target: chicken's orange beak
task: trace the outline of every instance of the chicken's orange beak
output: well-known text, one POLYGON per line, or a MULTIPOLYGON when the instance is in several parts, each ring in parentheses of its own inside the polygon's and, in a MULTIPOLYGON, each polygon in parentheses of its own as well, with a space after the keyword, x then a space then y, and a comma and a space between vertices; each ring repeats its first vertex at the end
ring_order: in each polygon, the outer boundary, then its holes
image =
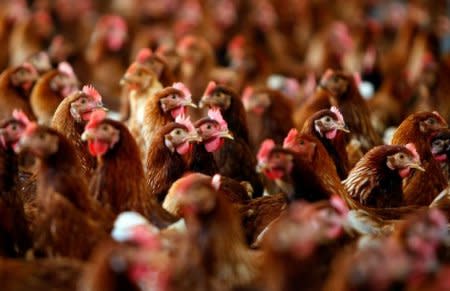
POLYGON ((424 172, 425 172, 425 170, 421 165, 421 164, 417 162, 418 163, 412 163, 408 164, 408 167, 414 169, 424 172))
POLYGON ((86 130, 82 133, 81 138, 82 141, 86 141, 91 140, 95 138, 95 136, 92 130, 88 129, 86 130))

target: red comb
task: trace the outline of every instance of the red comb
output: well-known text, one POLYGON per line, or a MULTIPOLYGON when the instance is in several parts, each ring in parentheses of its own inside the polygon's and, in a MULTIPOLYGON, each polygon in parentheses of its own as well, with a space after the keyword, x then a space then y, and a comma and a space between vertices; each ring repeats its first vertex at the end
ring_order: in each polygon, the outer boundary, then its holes
POLYGON ((38 124, 35 122, 29 122, 26 127, 25 132, 24 130, 24 135, 28 136, 34 133, 37 128, 38 128, 38 124))
POLYGON ((298 133, 297 129, 293 128, 289 131, 289 132, 285 139, 284 138, 283 144, 283 148, 291 149, 294 145, 295 147, 295 141, 298 135, 298 133))
POLYGON ((342 122, 343 123, 345 123, 343 115, 341 113, 337 107, 333 106, 330 109, 330 111, 334 113, 337 116, 338 120, 342 122))
POLYGON ((196 38, 193 36, 189 35, 184 37, 180 40, 178 47, 184 50, 191 46, 192 45, 196 42, 196 38))
POLYGON ((220 111, 221 110, 216 108, 212 108, 208 110, 208 117, 216 121, 220 124, 220 129, 223 130, 228 130, 227 122, 224 120, 220 111))
POLYGON ((94 128, 105 119, 107 115, 105 111, 103 110, 94 110, 96 111, 92 112, 89 122, 86 125, 85 129, 90 129, 94 128))
POLYGON ((190 91, 184 83, 180 82, 177 82, 172 85, 173 88, 178 90, 182 92, 185 98, 185 99, 190 100, 192 99, 192 95, 190 91))
POLYGON ((89 96, 93 97, 96 100, 100 102, 102 101, 102 97, 101 96, 95 88, 91 85, 86 85, 82 87, 82 92, 89 96))
POLYGON ((67 62, 61 62, 60 64, 59 62, 58 69, 59 71, 68 75, 69 76, 74 77, 75 75, 73 69, 69 63, 67 62))
POLYGON ((330 199, 330 203, 339 213, 344 215, 348 214, 349 210, 346 204, 343 199, 336 195, 332 195, 332 196, 330 199))
POLYGON ((208 85, 205 90, 204 95, 205 96, 210 96, 213 92, 217 86, 216 82, 212 81, 211 80, 208 84, 208 85))
POLYGON ((15 109, 13 112, 13 118, 21 122, 26 126, 30 123, 30 121, 26 114, 21 110, 15 109))
POLYGON ((417 162, 420 162, 420 156, 417 151, 415 145, 413 143, 409 143, 405 145, 405 149, 406 148, 412 153, 415 158, 417 162))
POLYGON ((138 53, 136 59, 137 62, 142 64, 144 63, 152 56, 153 52, 148 48, 142 48, 138 53))
POLYGON ((244 104, 249 102, 254 92, 254 90, 252 86, 246 86, 244 90, 242 96, 242 100, 244 104))
POLYGON ((267 139, 262 142, 259 150, 257 154, 257 158, 258 162, 262 162, 267 161, 268 158, 270 153, 275 146, 275 142, 271 139, 267 139))
POLYGON ((191 132, 195 131, 195 128, 190 120, 190 116, 186 115, 186 116, 183 114, 181 114, 176 117, 175 122, 183 125, 187 128, 189 132, 191 132))
POLYGON ((235 36, 230 42, 228 46, 228 49, 232 51, 240 49, 245 45, 245 38, 241 35, 237 35, 239 36, 235 36))
POLYGON ((322 78, 323 81, 327 81, 334 73, 335 72, 331 69, 327 69, 323 75, 322 78))
POLYGON ((353 75, 353 77, 357 86, 360 86, 362 81, 361 76, 359 72, 355 72, 353 75))

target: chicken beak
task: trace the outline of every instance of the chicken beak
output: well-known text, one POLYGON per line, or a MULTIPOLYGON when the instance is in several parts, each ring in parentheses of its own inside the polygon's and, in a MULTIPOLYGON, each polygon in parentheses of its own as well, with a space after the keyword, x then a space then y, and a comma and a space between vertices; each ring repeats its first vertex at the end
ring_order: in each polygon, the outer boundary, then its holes
POLYGON ((256 167, 256 169, 255 169, 257 173, 262 173, 267 167, 267 163, 263 162, 259 162, 256 167))
POLYGON ((190 142, 201 142, 202 140, 201 136, 197 133, 193 133, 187 136, 187 140, 190 142))
POLYGON ((337 130, 342 131, 346 133, 350 133, 350 131, 347 126, 348 125, 343 124, 339 124, 337 127, 337 130))
POLYGON ((201 109, 205 107, 205 103, 203 99, 203 97, 199 102, 198 107, 201 109))
POLYGON ((86 130, 82 133, 81 138, 81 140, 84 141, 92 140, 94 138, 94 134, 93 134, 92 130, 86 130))
POLYGON ((227 130, 227 131, 222 132, 218 135, 222 138, 226 138, 232 140, 234 140, 234 138, 232 134, 227 130))
POLYGON ((415 169, 420 171, 425 172, 425 169, 418 163, 412 163, 408 165, 410 168, 415 169))
POLYGON ((128 76, 126 75, 120 79, 120 85, 123 86, 127 84, 130 80, 128 76))
POLYGON ((187 106, 194 108, 198 108, 198 106, 190 100, 188 101, 187 101, 182 105, 187 106))
POLYGON ((29 138, 25 136, 22 136, 13 149, 15 153, 19 154, 26 150, 27 148, 29 138))

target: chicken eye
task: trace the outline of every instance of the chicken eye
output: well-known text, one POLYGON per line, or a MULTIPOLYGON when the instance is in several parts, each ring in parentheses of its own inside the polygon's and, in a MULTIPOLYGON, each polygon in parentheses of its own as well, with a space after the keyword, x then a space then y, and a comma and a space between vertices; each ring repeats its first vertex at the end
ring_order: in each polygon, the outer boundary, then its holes
POLYGON ((107 131, 108 130, 108 126, 107 125, 103 125, 101 129, 104 131, 107 131))
POLYGON ((299 143, 300 145, 304 145, 305 144, 304 140, 300 140, 299 143))
POLYGON ((171 97, 172 99, 176 99, 177 97, 174 93, 171 97))
POLYGON ((326 122, 330 122, 331 120, 331 118, 327 116, 325 119, 326 122))
POLYGON ((81 98, 83 99, 80 99, 80 103, 84 105, 85 103, 86 105, 87 101, 85 98, 81 98))
POLYGON ((12 130, 15 131, 17 130, 17 125, 15 124, 14 123, 11 127, 12 130))
POLYGON ((181 130, 176 130, 175 133, 176 135, 180 135, 181 134, 181 130))
POLYGON ((212 127, 209 123, 206 127, 209 131, 212 127))
POLYGON ((402 154, 400 154, 399 157, 402 161, 404 159, 404 155, 402 154))
POLYGON ((435 124, 436 122, 437 121, 433 118, 429 118, 427 122, 431 125, 435 124))

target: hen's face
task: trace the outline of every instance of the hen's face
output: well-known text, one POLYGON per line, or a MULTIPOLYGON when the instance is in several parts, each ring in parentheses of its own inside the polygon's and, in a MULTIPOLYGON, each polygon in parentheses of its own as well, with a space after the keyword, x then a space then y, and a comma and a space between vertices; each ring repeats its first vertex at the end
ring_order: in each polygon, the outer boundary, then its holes
POLYGON ((403 178, 407 177, 410 173, 410 169, 416 169, 422 171, 426 171, 422 167, 420 161, 412 154, 405 150, 389 156, 387 158, 386 163, 389 169, 396 171, 398 171, 399 175, 403 178))
POLYGON ((203 96, 199 103, 199 107, 202 108, 208 106, 206 107, 213 108, 218 108, 222 110, 227 110, 229 107, 231 103, 231 96, 220 90, 216 90, 211 93, 211 94, 203 96))
POLYGON ((115 17, 104 23, 102 28, 106 36, 106 43, 109 49, 114 52, 121 50, 125 44, 128 36, 128 32, 126 24, 124 20, 117 17, 115 17))
POLYGON ((344 94, 347 90, 349 86, 348 81, 344 78, 333 73, 332 75, 322 79, 320 82, 319 86, 329 91, 333 94, 337 96, 344 94))
POLYGON ((263 172, 269 179, 274 180, 282 179, 290 174, 293 166, 293 158, 292 154, 285 152, 277 150, 273 150, 270 154, 265 168, 263 172))
POLYGON ((19 87, 26 92, 30 91, 34 83, 39 77, 37 70, 31 65, 30 64, 26 64, 19 67, 11 74, 11 80, 12 84, 16 87, 19 87))
POLYGON ((423 118, 419 122, 419 128, 422 133, 429 135, 434 135, 439 131, 447 128, 448 126, 445 120, 437 113, 429 113, 428 115, 423 118))
POLYGON ((418 220, 411 224, 406 233, 406 244, 409 249, 419 255, 423 258, 428 259, 434 258, 438 246, 445 241, 447 241, 449 236, 447 226, 447 220, 443 214, 438 210, 432 209, 424 216, 419 218, 418 220))
POLYGON ((254 113, 259 115, 265 112, 266 108, 268 108, 269 107, 271 103, 269 95, 266 93, 260 92, 262 93, 251 94, 248 98, 244 98, 242 99, 244 107, 247 112, 254 112, 254 113))
POLYGON ((94 111, 99 110, 105 110, 103 103, 92 96, 86 94, 82 92, 78 92, 74 93, 79 95, 77 99, 73 101, 70 105, 70 112, 73 118, 79 123, 84 123, 90 120, 91 115, 94 111))
POLYGON ((191 152, 192 148, 191 144, 197 142, 201 142, 201 138, 195 130, 191 132, 186 129, 187 128, 181 127, 177 127, 164 136, 164 140, 166 147, 172 152, 176 151, 178 154, 183 155, 187 154, 191 152))
POLYGON ((59 143, 59 137, 41 128, 37 127, 31 132, 26 131, 21 137, 15 151, 19 153, 24 152, 28 152, 37 157, 42 159, 47 157, 57 152, 59 143))
POLYGON ((156 77, 150 70, 141 65, 132 64, 123 77, 119 83, 123 86, 127 86, 131 90, 143 91, 147 89, 152 85, 153 81, 156 77))
POLYGON ((316 147, 317 147, 316 143, 301 135, 296 137, 293 143, 286 144, 286 146, 285 147, 293 151, 298 154, 304 159, 307 161, 311 162, 313 159, 316 151, 316 147))
POLYGON ((94 156, 99 157, 103 156, 108 150, 113 148, 116 145, 120 138, 120 131, 110 124, 102 122, 92 128, 89 128, 84 131, 81 137, 83 141, 87 141, 90 154, 94 156))
POLYGON ((180 115, 186 113, 186 106, 189 106, 195 108, 197 107, 192 101, 190 98, 186 98, 186 97, 181 91, 177 91, 176 93, 173 92, 166 96, 161 98, 160 100, 160 104, 161 108, 165 113, 169 112, 172 116, 174 118, 175 118, 180 115))
POLYGON ((324 136, 328 139, 334 139, 337 135, 338 131, 342 131, 348 133, 349 131, 343 121, 338 120, 335 115, 329 114, 331 115, 326 115, 321 117, 318 119, 314 120, 315 129, 319 134, 320 136, 324 136))
POLYGON ((217 121, 213 120, 208 120, 198 125, 197 125, 196 129, 204 144, 207 151, 210 152, 214 152, 220 149, 224 142, 224 138, 233 139, 233 137, 228 129, 221 129, 220 125, 217 121))
POLYGON ((79 85, 78 81, 75 77, 67 75, 68 74, 63 73, 59 73, 51 80, 50 85, 51 89, 55 91, 60 93, 63 97, 66 97, 78 89, 78 85, 79 85))
POLYGON ((179 192, 178 196, 178 200, 180 204, 183 214, 188 216, 191 215, 201 214, 201 213, 205 214, 209 212, 213 209, 216 204, 217 194, 215 193, 213 188, 205 185, 199 185, 198 187, 186 189, 186 191, 179 192))
POLYGON ((447 154, 450 150, 450 136, 446 136, 444 135, 440 136, 440 135, 435 137, 432 141, 431 146, 431 151, 435 160, 439 162, 446 162, 448 158, 447 154))
POLYGON ((21 136, 25 130, 26 126, 25 124, 17 120, 13 119, 8 122, 1 128, 0 129, 0 143, 5 149, 9 147, 16 148, 21 136))

